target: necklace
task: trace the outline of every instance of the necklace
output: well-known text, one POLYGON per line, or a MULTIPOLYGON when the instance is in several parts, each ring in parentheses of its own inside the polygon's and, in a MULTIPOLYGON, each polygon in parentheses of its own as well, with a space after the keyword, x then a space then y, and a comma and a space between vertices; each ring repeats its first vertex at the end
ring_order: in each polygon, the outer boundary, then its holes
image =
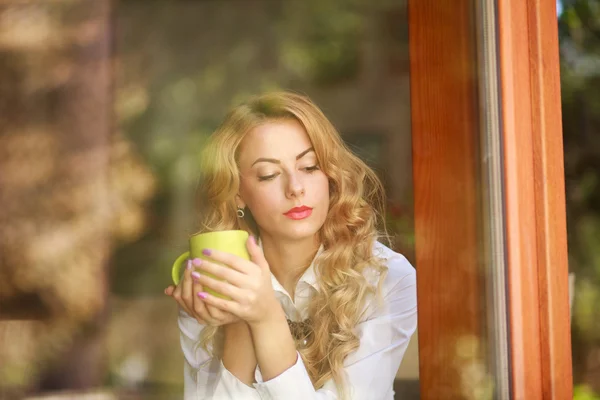
POLYGON ((296 342, 303 346, 306 346, 310 337, 312 333, 312 328, 310 318, 303 321, 292 321, 288 319, 287 320, 290 331, 296 342))

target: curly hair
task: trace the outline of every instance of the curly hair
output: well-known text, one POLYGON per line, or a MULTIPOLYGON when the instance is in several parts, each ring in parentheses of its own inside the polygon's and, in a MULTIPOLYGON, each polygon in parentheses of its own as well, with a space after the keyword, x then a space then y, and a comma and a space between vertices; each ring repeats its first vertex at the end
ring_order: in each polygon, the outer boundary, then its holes
MULTIPOLYGON (((385 200, 383 186, 374 172, 346 147, 338 132, 318 107, 305 96, 288 92, 276 92, 254 97, 233 109, 212 136, 203 151, 201 172, 202 178, 200 195, 202 217, 201 231, 244 229, 257 236, 261 233, 250 212, 243 219, 237 218, 235 196, 239 191, 240 179, 237 161, 240 144, 247 133, 259 125, 278 120, 293 119, 303 126, 313 146, 321 169, 329 179, 330 205, 326 219, 319 232, 323 250, 315 261, 316 273, 320 289, 310 301, 308 309, 312 330, 308 343, 298 349, 316 390, 332 377, 343 399, 346 393, 343 366, 344 359, 359 347, 359 339, 355 332, 368 294, 375 294, 380 301, 381 284, 387 272, 383 262, 373 255, 373 244, 385 231, 384 214, 385 200), (365 268, 372 268, 380 278, 377 287, 369 283, 365 275, 365 268)), ((213 356, 220 357, 220 328, 206 326, 202 333, 200 345, 213 356)))

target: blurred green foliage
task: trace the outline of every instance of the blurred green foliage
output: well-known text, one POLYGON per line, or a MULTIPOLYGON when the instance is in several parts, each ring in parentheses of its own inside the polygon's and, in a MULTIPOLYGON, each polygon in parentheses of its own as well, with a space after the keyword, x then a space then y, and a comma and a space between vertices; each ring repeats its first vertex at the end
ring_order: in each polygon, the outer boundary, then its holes
MULTIPOLYGON (((355 86, 359 77, 365 29, 388 10, 403 9, 396 1, 335 0, 236 2, 194 2, 184 3, 154 2, 150 7, 146 2, 124 0, 118 3, 116 51, 118 55, 116 111, 119 127, 142 155, 157 181, 157 191, 149 208, 150 224, 142 238, 121 243, 115 253, 111 286, 113 293, 126 296, 158 293, 167 283, 165 269, 186 244, 187 235, 197 228, 197 220, 193 203, 198 177, 198 154, 208 136, 217 126, 229 108, 249 95, 267 90, 285 88, 307 93, 322 92, 353 81, 355 86), (160 25, 159 32, 149 28, 160 25)), ((392 233, 411 240, 410 223, 405 221, 392 226, 401 230, 392 233)))
POLYGON ((591 392, 600 393, 600 290, 600 0, 562 0, 562 13, 559 17, 559 30, 561 65, 562 105, 569 256, 570 271, 575 274, 574 302, 572 312, 572 335, 575 384, 586 383, 590 385, 587 389, 580 387, 576 390, 576 398, 594 398, 591 392))
POLYGON ((594 393, 592 389, 588 386, 584 385, 578 385, 574 387, 574 393, 573 399, 576 400, 600 400, 600 396, 594 393))

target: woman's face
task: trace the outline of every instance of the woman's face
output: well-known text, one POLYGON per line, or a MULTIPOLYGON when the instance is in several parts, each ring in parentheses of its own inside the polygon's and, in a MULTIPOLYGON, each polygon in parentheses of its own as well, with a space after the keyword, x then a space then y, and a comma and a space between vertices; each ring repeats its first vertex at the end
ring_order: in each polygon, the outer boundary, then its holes
POLYGON ((325 222, 329 206, 329 184, 327 176, 322 172, 308 136, 301 124, 292 119, 269 122, 250 131, 242 141, 239 156, 239 163, 241 178, 238 206, 248 207, 258 225, 262 236, 268 235, 275 238, 293 240, 314 237, 325 222))

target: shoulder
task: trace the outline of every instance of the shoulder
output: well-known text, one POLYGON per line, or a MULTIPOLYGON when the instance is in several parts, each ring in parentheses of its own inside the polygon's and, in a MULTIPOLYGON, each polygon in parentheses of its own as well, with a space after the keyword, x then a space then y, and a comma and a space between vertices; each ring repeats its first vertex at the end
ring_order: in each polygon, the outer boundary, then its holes
MULTIPOLYGON (((404 286, 409 285, 416 285, 416 273, 415 269, 403 255, 394 251, 380 242, 375 242, 373 246, 373 255, 381 261, 386 269, 385 279, 382 288, 383 295, 400 285, 404 286)), ((371 276, 369 280, 374 284, 378 283, 380 276, 371 272, 371 276)))
POLYGON ((367 302, 365 310, 364 318, 368 319, 380 314, 384 314, 403 313, 412 310, 416 310, 417 297, 416 294, 416 273, 415 269, 403 255, 396 252, 379 242, 375 242, 373 246, 373 255, 381 261, 384 266, 385 273, 380 273, 373 268, 368 268, 365 273, 368 282, 376 288, 380 285, 381 290, 379 299, 383 301, 382 303, 378 301, 378 296, 373 296, 367 302))

